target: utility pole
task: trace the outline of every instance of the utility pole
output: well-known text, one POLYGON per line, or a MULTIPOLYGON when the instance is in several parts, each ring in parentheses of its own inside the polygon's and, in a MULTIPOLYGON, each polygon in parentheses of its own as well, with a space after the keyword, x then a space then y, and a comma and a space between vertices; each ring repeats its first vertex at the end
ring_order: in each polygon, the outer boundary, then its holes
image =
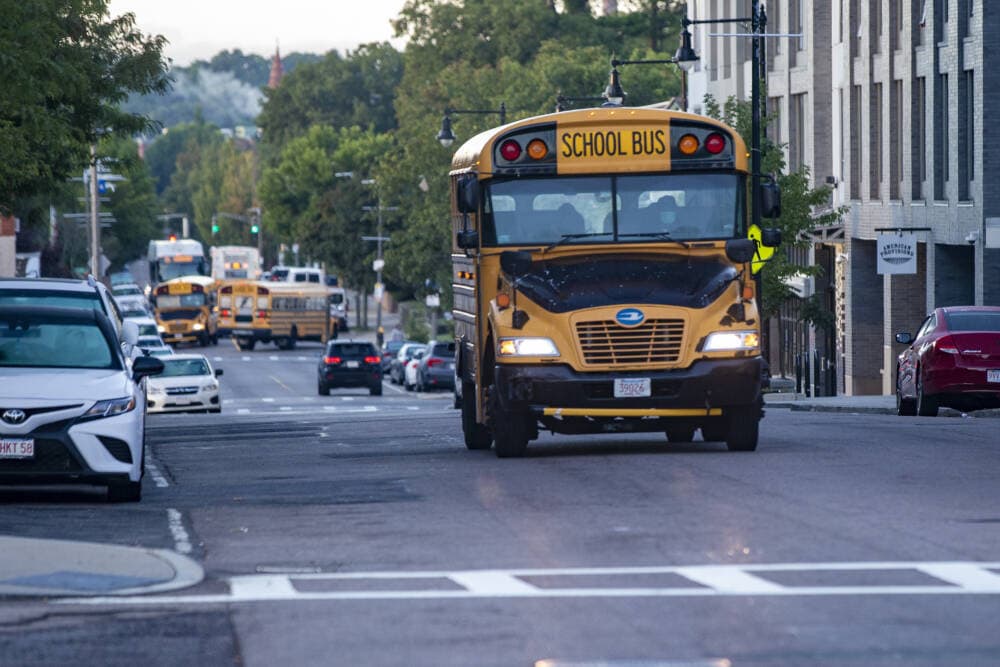
POLYGON ((100 279, 100 234, 99 205, 97 167, 96 145, 91 143, 90 150, 91 159, 90 168, 90 212, 91 242, 90 255, 91 273, 96 279, 100 279))
MULTIPOLYGON (((377 233, 376 237, 362 236, 363 241, 377 241, 377 252, 376 259, 373 264, 376 274, 375 296, 377 301, 376 322, 376 331, 380 331, 382 324, 382 305, 384 297, 384 286, 382 279, 384 265, 383 254, 383 242, 389 242, 391 237, 383 236, 383 210, 392 211, 398 210, 398 207, 382 207, 380 194, 375 207, 365 206, 363 210, 368 211, 375 210, 377 214, 377 233)), ((365 179, 361 182, 366 185, 375 185, 376 181, 372 179, 365 179)))

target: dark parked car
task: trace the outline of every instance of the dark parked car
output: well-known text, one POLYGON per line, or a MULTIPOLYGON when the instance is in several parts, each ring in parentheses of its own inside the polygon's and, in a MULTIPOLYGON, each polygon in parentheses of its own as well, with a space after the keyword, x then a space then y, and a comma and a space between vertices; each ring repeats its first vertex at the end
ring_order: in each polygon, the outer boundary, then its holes
POLYGON ((324 355, 320 360, 318 371, 318 394, 328 396, 331 387, 368 387, 370 395, 377 396, 382 394, 382 373, 381 360, 374 345, 369 342, 342 341, 334 340, 327 344, 324 355))
POLYGON ((407 342, 402 345, 394 358, 391 360, 389 369, 390 381, 396 384, 403 385, 405 382, 405 367, 407 362, 411 360, 418 349, 422 349, 425 345, 423 343, 411 342, 407 342))
POLYGON ((1000 407, 1000 307, 968 306, 938 308, 926 317, 915 336, 907 332, 896 334, 896 341, 909 346, 898 356, 896 372, 897 411, 901 415, 937 416, 939 405, 965 411, 1000 407))
POLYGON ((457 345, 453 342, 433 341, 426 346, 428 351, 420 360, 417 367, 417 391, 424 391, 437 388, 445 388, 450 389, 454 388, 455 350, 457 345))

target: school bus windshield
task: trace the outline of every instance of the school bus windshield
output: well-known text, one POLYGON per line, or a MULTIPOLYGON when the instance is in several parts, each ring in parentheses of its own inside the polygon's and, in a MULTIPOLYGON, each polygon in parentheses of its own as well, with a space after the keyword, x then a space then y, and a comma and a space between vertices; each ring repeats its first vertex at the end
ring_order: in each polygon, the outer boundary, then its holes
POLYGON ((166 309, 190 307, 201 307, 207 304, 206 295, 202 292, 195 293, 179 295, 158 295, 156 298, 156 304, 158 309, 166 309))
POLYGON ((691 241, 734 238, 745 235, 744 176, 737 174, 684 173, 680 174, 587 176, 583 177, 498 179, 488 182, 484 204, 483 245, 519 245, 545 243, 622 243, 655 242, 664 240, 691 241))

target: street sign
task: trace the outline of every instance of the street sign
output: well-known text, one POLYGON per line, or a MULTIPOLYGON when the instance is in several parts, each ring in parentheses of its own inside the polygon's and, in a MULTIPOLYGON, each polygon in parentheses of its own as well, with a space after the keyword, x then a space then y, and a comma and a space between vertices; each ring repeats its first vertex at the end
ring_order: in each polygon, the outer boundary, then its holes
POLYGON ((762 245, 762 231, 760 227, 754 224, 749 227, 748 237, 756 242, 757 250, 755 257, 751 263, 752 273, 757 274, 764 265, 775 253, 775 248, 762 245))
POLYGON ((425 295, 425 304, 427 307, 436 308, 440 306, 440 295, 436 293, 432 294, 425 295))
POLYGON ((376 283, 374 287, 373 295, 376 301, 381 301, 384 295, 384 285, 381 283, 376 283))
POLYGON ((384 259, 379 258, 373 261, 373 270, 377 272, 382 271, 384 267, 385 263, 384 259))

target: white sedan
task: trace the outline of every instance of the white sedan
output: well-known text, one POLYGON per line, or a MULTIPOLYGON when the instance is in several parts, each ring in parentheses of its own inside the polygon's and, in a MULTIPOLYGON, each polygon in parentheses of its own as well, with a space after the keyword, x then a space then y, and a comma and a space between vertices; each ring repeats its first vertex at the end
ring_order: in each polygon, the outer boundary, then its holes
POLYGON ((412 391, 416 388, 418 379, 417 374, 418 365, 420 361, 426 353, 426 348, 419 348, 413 353, 413 357, 405 363, 404 372, 404 388, 408 391, 412 391))
POLYGON ((164 365, 164 370, 156 377, 147 379, 147 408, 149 413, 162 412, 221 412, 222 405, 218 377, 223 374, 222 368, 213 370, 206 356, 195 354, 176 354, 169 356, 160 357, 164 365))

